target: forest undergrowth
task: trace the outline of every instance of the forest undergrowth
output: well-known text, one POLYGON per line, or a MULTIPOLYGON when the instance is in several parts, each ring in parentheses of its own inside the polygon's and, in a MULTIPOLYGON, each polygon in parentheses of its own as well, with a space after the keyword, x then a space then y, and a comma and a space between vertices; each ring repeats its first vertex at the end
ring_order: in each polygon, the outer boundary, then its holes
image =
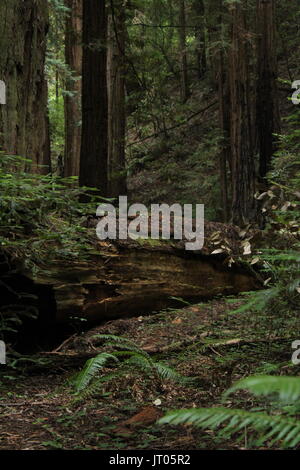
MULTIPOLYGON (((75 335, 54 351, 30 356, 31 360, 17 363, 1 377, 1 432, 0 449, 131 449, 244 449, 253 447, 251 440, 253 433, 251 428, 243 430, 238 439, 227 440, 210 429, 200 431, 188 425, 178 427, 161 425, 157 422, 167 411, 176 409, 220 406, 222 394, 236 381, 251 375, 297 375, 299 368, 291 363, 292 343, 298 337, 294 326, 283 331, 270 328, 274 319, 256 316, 249 318, 241 307, 245 302, 245 296, 216 299, 212 301, 175 310, 171 309, 143 317, 115 320, 82 334, 75 335), (86 360, 101 354, 122 351, 126 340, 134 345, 139 354, 145 354, 172 371, 168 376, 160 376, 150 369, 132 368, 117 368, 111 363, 105 365, 95 376, 96 381, 76 394, 74 380, 82 370, 86 360), (105 344, 114 337, 125 338, 118 344, 105 344)), ((223 405, 230 409, 240 407, 247 410, 270 410, 271 405, 266 398, 254 398, 245 392, 240 391, 233 396, 228 397, 223 405)))

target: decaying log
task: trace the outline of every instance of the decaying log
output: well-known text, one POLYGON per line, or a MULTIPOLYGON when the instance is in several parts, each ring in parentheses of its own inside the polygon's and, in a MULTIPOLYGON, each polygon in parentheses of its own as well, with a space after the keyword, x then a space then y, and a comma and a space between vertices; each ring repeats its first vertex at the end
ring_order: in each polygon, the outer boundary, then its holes
MULTIPOLYGON (((145 242, 98 242, 98 251, 89 262, 58 263, 47 267, 47 271, 34 275, 25 273, 45 293, 47 289, 51 292, 51 323, 65 323, 72 317, 84 318, 91 324, 97 324, 103 320, 150 313, 177 304, 170 297, 182 298, 194 302, 221 294, 228 295, 260 288, 260 282, 244 268, 235 264, 230 267, 225 260, 226 256, 209 254, 204 250, 198 253, 185 251, 183 243, 143 241, 145 242)), ((43 298, 40 302, 43 311, 43 298)))

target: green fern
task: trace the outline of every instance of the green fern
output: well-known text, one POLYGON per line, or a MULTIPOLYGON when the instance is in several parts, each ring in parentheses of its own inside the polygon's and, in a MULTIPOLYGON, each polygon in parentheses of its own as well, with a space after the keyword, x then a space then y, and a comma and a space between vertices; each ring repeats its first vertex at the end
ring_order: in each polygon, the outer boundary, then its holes
POLYGON ((290 403, 298 401, 300 398, 300 378, 295 377, 261 376, 253 376, 241 380, 228 390, 225 395, 226 396, 238 390, 247 390, 257 396, 265 396, 273 394, 278 394, 279 401, 290 403))
POLYGON ((83 369, 74 379, 74 387, 77 393, 81 392, 83 390, 88 386, 95 376, 106 364, 110 360, 115 362, 119 362, 118 360, 114 355, 106 353, 102 353, 97 356, 87 361, 83 369))
POLYGON ((104 376, 96 378, 93 378, 89 385, 85 386, 85 388, 76 394, 74 400, 72 400, 72 404, 76 404, 92 398, 96 396, 99 392, 105 383, 118 379, 126 374, 126 371, 119 370, 114 373, 108 374, 104 376))
POLYGON ((171 380, 171 381, 183 384, 193 383, 195 380, 194 378, 183 376, 180 374, 175 370, 174 369, 159 362, 155 362, 153 365, 157 373, 161 379, 166 380, 171 380))
POLYGON ((125 363, 129 365, 134 365, 143 371, 147 372, 151 372, 155 371, 160 378, 164 380, 170 380, 182 383, 190 382, 193 380, 191 378, 185 377, 178 373, 173 369, 159 362, 155 362, 148 353, 140 349, 135 343, 130 340, 126 338, 112 335, 96 335, 95 338, 103 339, 110 342, 106 345, 122 346, 127 351, 123 351, 113 354, 117 356, 128 355, 132 357, 125 363))
POLYGON ((221 436, 229 438, 246 428, 251 428, 259 433, 259 445, 271 440, 270 445, 280 443, 282 447, 296 447, 300 442, 300 421, 295 419, 278 416, 274 416, 263 413, 256 413, 236 409, 220 408, 202 408, 195 409, 176 411, 168 413, 165 417, 159 420, 159 424, 180 425, 189 424, 202 429, 210 429, 215 430, 223 425, 221 436))
POLYGON ((112 346, 123 347, 125 350, 130 351, 134 351, 145 356, 148 356, 148 354, 140 349, 134 342, 124 337, 112 335, 102 334, 100 335, 96 335, 92 338, 96 339, 100 339, 104 341, 107 347, 108 346, 112 346))
MULTIPOLYGON (((218 430, 219 436, 228 438, 237 434, 246 428, 250 428, 258 433, 258 439, 256 444, 260 445, 266 442, 271 446, 277 443, 282 447, 296 447, 300 442, 300 423, 299 419, 287 417, 284 413, 284 408, 282 405, 281 415, 274 415, 265 413, 236 409, 220 408, 205 408, 174 411, 169 413, 158 422, 161 424, 170 424, 174 425, 183 424, 190 424, 203 429, 207 429, 218 430)), ((246 390, 260 396, 266 396, 276 394, 281 402, 298 403, 300 396, 300 377, 253 376, 242 380, 233 386, 225 393, 225 397, 234 392, 241 389, 246 390)), ((295 410, 299 409, 296 405, 295 410)))
POLYGON ((172 368, 162 363, 153 361, 150 356, 146 357, 138 354, 134 354, 126 363, 130 366, 134 365, 141 370, 147 373, 156 373, 158 377, 162 380, 168 380, 182 384, 186 384, 193 381, 193 379, 188 377, 183 376, 177 372, 172 368))
MULTIPOLYGON (((73 378, 72 384, 77 394, 80 394, 81 398, 92 396, 105 379, 105 377, 96 379, 97 374, 109 360, 116 362, 120 370, 116 374, 122 375, 122 369, 128 372, 128 370, 139 370, 147 375, 156 374, 161 380, 170 380, 181 383, 190 383, 192 379, 181 375, 171 368, 161 363, 154 361, 149 354, 142 350, 133 342, 125 338, 112 335, 98 335, 94 337, 104 340, 106 346, 124 347, 124 350, 111 353, 102 353, 87 362, 82 371, 73 378)), ((116 377, 115 373, 112 377, 116 377)))
POLYGON ((92 337, 95 339, 101 339, 107 342, 107 341, 111 341, 113 343, 123 346, 131 346, 137 348, 137 347, 134 342, 125 337, 107 334, 99 334, 92 337))
POLYGON ((150 357, 145 356, 141 354, 136 353, 132 353, 130 358, 129 359, 125 361, 124 366, 128 365, 130 367, 128 368, 135 367, 146 373, 153 372, 153 363, 150 357))

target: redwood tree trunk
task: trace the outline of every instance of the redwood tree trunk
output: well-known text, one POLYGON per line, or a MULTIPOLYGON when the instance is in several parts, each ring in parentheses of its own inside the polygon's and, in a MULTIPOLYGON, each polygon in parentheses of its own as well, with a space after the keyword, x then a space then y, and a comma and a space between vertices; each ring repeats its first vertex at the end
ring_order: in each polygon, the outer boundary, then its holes
POLYGON ((264 178, 269 170, 272 157, 275 150, 275 142, 274 133, 280 133, 280 120, 277 87, 277 62, 275 42, 275 0, 257 0, 258 58, 258 71, 257 94, 256 117, 257 141, 260 164, 260 177, 264 178))
POLYGON ((47 84, 44 73, 46 46, 46 37, 48 29, 48 5, 44 0, 2 0, 0 4, 0 79, 6 83, 7 91, 7 105, 1 106, 0 117, 0 149, 8 153, 20 155, 32 160, 32 164, 26 164, 26 169, 47 174, 50 170, 50 153, 49 122, 47 112, 47 84))
POLYGON ((229 83, 227 71, 225 66, 226 62, 223 45, 225 42, 225 36, 223 24, 224 18, 224 9, 223 0, 219 0, 219 16, 218 20, 219 28, 219 39, 221 44, 218 56, 219 65, 218 74, 218 90, 219 112, 219 123, 223 138, 221 151, 219 157, 220 180, 221 198, 222 221, 227 222, 229 218, 229 197, 230 191, 228 177, 228 168, 232 172, 230 141, 230 112, 229 83))
POLYGON ((65 45, 65 57, 66 63, 72 72, 72 77, 67 81, 66 86, 71 95, 66 95, 65 100, 65 155, 64 174, 66 177, 73 176, 79 176, 80 162, 81 132, 81 128, 80 124, 81 118, 81 95, 82 49, 81 42, 82 20, 82 0, 66 0, 66 5, 70 10, 66 20, 65 45))
POLYGON ((105 0, 84 0, 83 5, 83 58, 82 81, 82 137, 80 163, 80 185, 98 188, 101 195, 107 196, 107 174, 108 144, 108 114, 107 81, 106 73, 107 63, 107 53, 106 49, 107 35, 107 17, 105 4, 105 0))
POLYGON ((256 220, 255 187, 255 176, 254 153, 252 141, 251 112, 251 99, 249 87, 250 74, 249 71, 248 47, 246 31, 245 18, 242 4, 235 4, 231 9, 232 24, 231 31, 231 46, 229 56, 229 75, 230 97, 230 138, 232 161, 232 221, 238 225, 243 225, 256 220))
POLYGON ((125 92, 125 78, 126 68, 125 45, 126 36, 125 29, 125 8, 122 0, 111 0, 111 13, 109 19, 108 63, 108 97, 109 109, 108 142, 109 186, 109 195, 116 198, 120 195, 126 195, 127 191, 126 176, 125 145, 126 119, 125 92))
POLYGON ((222 149, 219 156, 220 183, 221 195, 221 205, 223 222, 227 222, 228 220, 229 199, 228 195, 229 193, 227 173, 228 165, 231 169, 230 132, 229 117, 229 99, 228 80, 225 71, 225 60, 223 51, 220 51, 219 56, 219 81, 218 90, 219 112, 219 121, 223 139, 222 145, 222 149))
POLYGON ((195 29, 195 35, 197 43, 196 48, 196 59, 198 79, 202 79, 204 74, 206 71, 206 49, 205 26, 205 9, 203 0, 194 0, 193 4, 193 8, 196 15, 196 19, 197 25, 195 29))
POLYGON ((180 68, 181 66, 181 100, 183 103, 186 102, 190 95, 190 92, 188 78, 188 68, 187 55, 186 32, 186 13, 185 0, 180 0, 179 5, 179 33, 180 45, 181 63, 180 68))

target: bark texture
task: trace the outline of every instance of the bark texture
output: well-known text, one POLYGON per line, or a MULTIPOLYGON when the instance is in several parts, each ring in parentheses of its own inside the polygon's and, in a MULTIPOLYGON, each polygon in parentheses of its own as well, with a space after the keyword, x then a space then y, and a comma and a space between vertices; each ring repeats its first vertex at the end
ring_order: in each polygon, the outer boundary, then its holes
POLYGON ((80 124, 81 118, 81 92, 82 84, 81 80, 82 66, 82 42, 81 38, 82 26, 82 0, 66 0, 66 6, 71 9, 66 20, 65 47, 65 55, 66 63, 72 73, 72 77, 66 82, 66 88, 72 94, 65 97, 65 152, 64 173, 65 177, 74 176, 79 176, 80 164, 81 132, 81 128, 80 124))
POLYGON ((82 81, 82 136, 80 166, 80 185, 97 188, 103 197, 107 195, 108 157, 108 113, 107 80, 106 72, 107 64, 107 16, 105 0, 85 0, 83 3, 83 58, 82 81))
POLYGON ((230 136, 232 167, 232 217, 233 223, 240 225, 244 225, 256 220, 256 205, 254 196, 255 192, 255 171, 254 154, 252 138, 252 121, 251 117, 252 103, 250 93, 250 81, 248 41, 245 19, 245 14, 242 4, 234 4, 231 8, 232 25, 231 28, 231 46, 229 56, 229 72, 230 104, 230 136))
POLYGON ((125 95, 126 54, 125 9, 122 0, 111 0, 111 10, 109 18, 108 59, 108 139, 108 150, 109 196, 116 197, 127 194, 126 172, 125 149, 126 116, 125 95))
POLYGON ((258 59, 257 105, 256 110, 257 143, 260 163, 259 168, 261 178, 264 178, 270 169, 270 165, 276 146, 274 134, 280 132, 280 118, 277 85, 277 62, 275 42, 276 38, 275 15, 275 0, 257 0, 258 59))
POLYGON ((46 37, 48 29, 48 5, 44 0, 2 0, 0 4, 0 79, 6 83, 7 93, 7 105, 1 106, 0 119, 0 149, 10 154, 20 155, 32 160, 32 164, 26 164, 26 169, 42 173, 48 173, 50 169, 50 153, 49 122, 47 112, 47 85, 44 72, 46 45, 46 37), (38 165, 45 165, 39 168, 38 165))
POLYGON ((206 49, 205 26, 205 8, 203 0, 194 0, 193 5, 194 13, 195 11, 197 25, 195 29, 195 35, 197 43, 196 48, 196 62, 198 77, 201 80, 206 71, 207 64, 206 63, 206 49))
POLYGON ((181 71, 180 69, 181 83, 181 100, 184 104, 186 102, 190 95, 189 83, 188 78, 188 66, 187 55, 186 32, 186 9, 185 0, 179 0, 179 28, 180 50, 181 63, 180 65, 181 71))
MULTIPOLYGON (((195 302, 221 294, 229 295, 257 289, 260 285, 255 277, 241 268, 234 266, 230 268, 224 264, 224 257, 206 256, 200 253, 188 255, 183 247, 173 247, 166 244, 154 246, 149 243, 141 244, 133 242, 118 244, 100 242, 98 248, 100 254, 87 263, 73 263, 49 267, 46 273, 33 278, 43 296, 48 288, 49 305, 52 304, 52 322, 62 323, 70 321, 71 317, 85 318, 89 323, 96 324, 105 319, 128 317, 162 309, 174 304, 170 297, 183 298, 195 302)), ((42 313, 45 317, 50 316, 42 313)))

